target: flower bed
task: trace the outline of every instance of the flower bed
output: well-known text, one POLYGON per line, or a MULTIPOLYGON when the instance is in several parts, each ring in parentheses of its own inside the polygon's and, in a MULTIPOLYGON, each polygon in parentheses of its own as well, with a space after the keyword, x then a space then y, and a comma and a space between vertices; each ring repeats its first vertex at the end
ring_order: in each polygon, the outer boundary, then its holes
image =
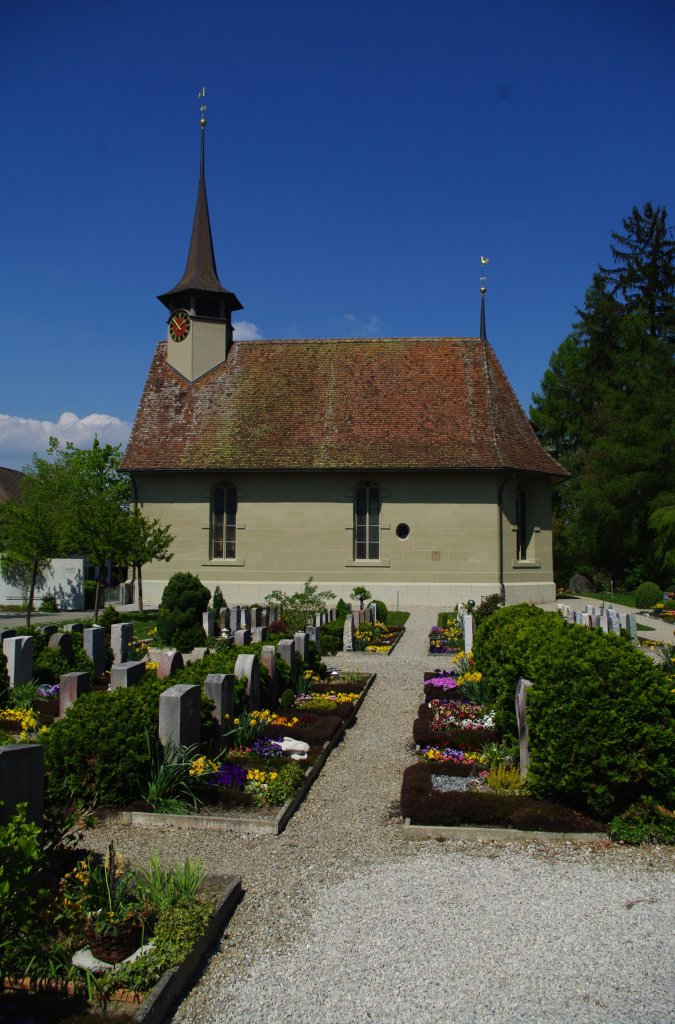
POLYGON ((380 622, 370 623, 363 622, 356 630, 354 634, 354 650, 367 653, 388 655, 398 642, 405 631, 404 626, 389 627, 380 622))
POLYGON ((607 829, 603 824, 565 806, 525 796, 515 796, 502 793, 459 791, 439 791, 433 787, 433 776, 443 772, 443 766, 419 763, 409 766, 404 773, 401 795, 401 814, 409 825, 474 826, 488 826, 524 830, 571 833, 604 833, 607 829))
POLYGON ((433 626, 429 634, 429 653, 434 655, 443 654, 455 654, 460 648, 463 641, 463 630, 456 621, 451 621, 444 627, 439 625, 433 626))
POLYGON ((486 692, 480 673, 475 672, 466 655, 459 654, 459 675, 447 671, 424 674, 425 701, 420 705, 412 734, 421 760, 404 771, 401 794, 401 810, 407 829, 420 829, 415 835, 425 838, 424 827, 443 828, 477 827, 558 833, 601 833, 607 829, 601 823, 565 806, 529 797, 526 782, 512 765, 507 748, 500 744, 500 735, 494 724, 492 708, 469 699, 467 693, 486 692))

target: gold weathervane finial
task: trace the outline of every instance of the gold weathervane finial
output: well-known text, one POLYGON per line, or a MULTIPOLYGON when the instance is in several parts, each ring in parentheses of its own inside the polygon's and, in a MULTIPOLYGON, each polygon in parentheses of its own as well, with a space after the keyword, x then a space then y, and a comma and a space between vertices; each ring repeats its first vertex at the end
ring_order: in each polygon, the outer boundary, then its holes
POLYGON ((201 115, 200 120, 200 124, 203 130, 207 123, 205 116, 205 112, 207 108, 204 101, 206 94, 206 89, 204 85, 199 92, 198 97, 202 102, 200 106, 200 111, 201 115))
POLYGON ((480 256, 481 267, 483 272, 482 272, 480 280, 481 280, 481 285, 480 290, 483 295, 485 294, 487 289, 486 284, 486 268, 489 262, 489 258, 482 256, 480 256))

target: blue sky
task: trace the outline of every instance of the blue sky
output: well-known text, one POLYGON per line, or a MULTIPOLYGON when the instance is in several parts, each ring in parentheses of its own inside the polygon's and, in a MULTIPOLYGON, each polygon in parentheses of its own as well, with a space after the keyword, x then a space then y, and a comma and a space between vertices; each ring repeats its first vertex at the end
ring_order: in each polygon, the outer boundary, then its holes
POLYGON ((155 296, 176 284, 184 268, 195 200, 199 153, 199 88, 207 88, 207 188, 220 279, 242 302, 240 337, 301 337, 476 335, 479 324, 480 254, 489 256, 487 334, 524 407, 538 388, 551 354, 567 334, 597 264, 609 260, 610 234, 636 204, 664 204, 675 223, 674 8, 671 2, 461 3, 450 0, 256 0, 61 0, 24 0, 4 10, 0 68, 4 101, 1 217, 4 337, 0 397, 0 465, 20 468, 45 447, 50 433, 87 445, 95 432, 105 441, 125 443, 156 342, 166 335, 166 312, 155 296))

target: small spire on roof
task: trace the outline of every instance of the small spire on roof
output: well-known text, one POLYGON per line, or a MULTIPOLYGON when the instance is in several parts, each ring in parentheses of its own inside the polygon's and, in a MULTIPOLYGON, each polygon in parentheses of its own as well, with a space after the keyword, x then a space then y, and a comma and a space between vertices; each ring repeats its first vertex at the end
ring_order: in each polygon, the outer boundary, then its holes
MULTIPOLYGON (((207 108, 205 103, 203 101, 200 106, 200 111, 201 115, 200 120, 200 124, 203 132, 205 128, 207 123, 206 119, 204 115, 207 108)), ((198 99, 205 100, 206 90, 204 85, 198 94, 198 99)))
POLYGON ((486 341, 487 339, 485 317, 485 295, 487 290, 486 281, 486 268, 489 262, 489 258, 481 256, 480 259, 482 269, 480 290, 481 294, 481 307, 480 330, 480 339, 486 341))

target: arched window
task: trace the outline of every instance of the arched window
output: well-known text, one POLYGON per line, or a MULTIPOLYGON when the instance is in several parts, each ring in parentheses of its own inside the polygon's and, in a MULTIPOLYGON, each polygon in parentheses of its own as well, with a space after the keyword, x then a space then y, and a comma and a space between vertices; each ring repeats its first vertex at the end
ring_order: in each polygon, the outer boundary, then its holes
POLYGON ((516 490, 516 523, 517 527, 516 532, 517 549, 516 556, 519 561, 527 561, 528 536, 527 515, 527 505, 526 494, 523 488, 518 486, 516 490))
POLYGON ((377 561, 380 556, 380 503, 379 488, 374 484, 367 482, 356 487, 354 503, 354 560, 372 559, 377 561))
POLYGON ((236 488, 230 484, 223 484, 216 487, 213 495, 212 518, 212 559, 235 558, 236 550, 236 529, 237 499, 236 488))

